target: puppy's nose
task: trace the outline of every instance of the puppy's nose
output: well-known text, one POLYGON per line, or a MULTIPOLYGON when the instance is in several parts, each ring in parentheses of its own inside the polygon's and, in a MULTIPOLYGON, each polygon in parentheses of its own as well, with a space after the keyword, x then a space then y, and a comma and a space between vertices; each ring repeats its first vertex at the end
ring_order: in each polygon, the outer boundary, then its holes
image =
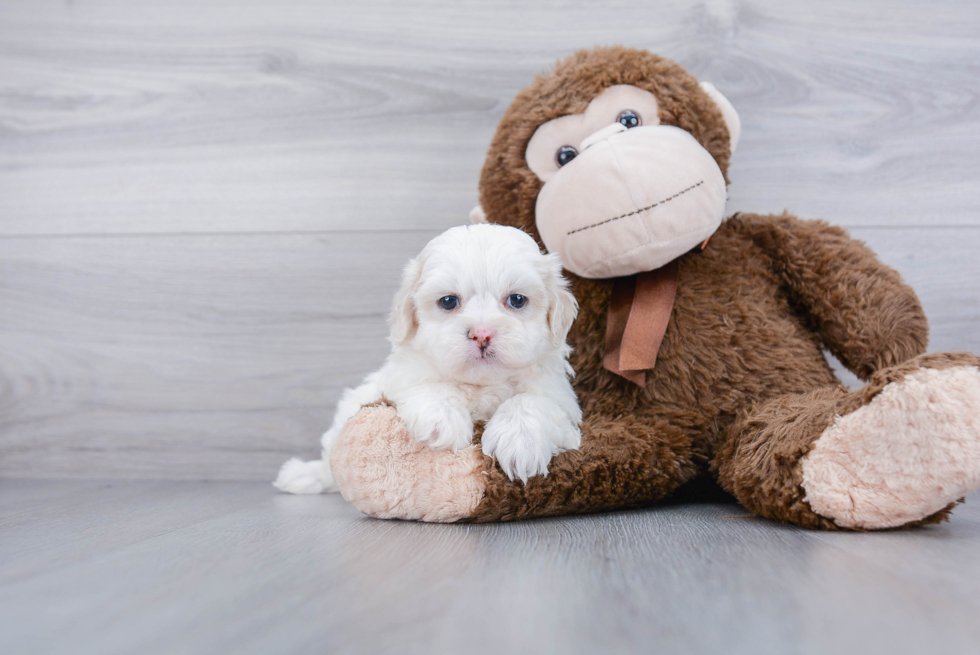
POLYGON ((482 327, 472 327, 469 332, 469 337, 482 347, 488 345, 490 341, 495 335, 494 331, 488 328, 482 327))

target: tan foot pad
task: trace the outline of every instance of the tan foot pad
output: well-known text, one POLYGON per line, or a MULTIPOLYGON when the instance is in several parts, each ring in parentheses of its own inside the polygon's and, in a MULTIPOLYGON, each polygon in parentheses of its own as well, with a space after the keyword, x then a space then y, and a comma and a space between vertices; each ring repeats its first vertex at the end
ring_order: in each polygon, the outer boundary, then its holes
POLYGON ((868 405, 837 419, 816 441, 812 450, 802 461, 803 487, 806 493, 805 499, 813 511, 846 528, 880 529, 900 526, 929 516, 980 487, 980 368, 964 366, 940 370, 922 369, 886 386, 868 405))
POLYGON ((331 453, 330 464, 336 482, 343 497, 361 512, 374 517, 418 520, 434 522, 453 522, 471 516, 482 499, 486 487, 484 461, 481 450, 472 445, 458 451, 435 451, 413 440, 394 408, 382 405, 363 408, 345 427, 331 453))

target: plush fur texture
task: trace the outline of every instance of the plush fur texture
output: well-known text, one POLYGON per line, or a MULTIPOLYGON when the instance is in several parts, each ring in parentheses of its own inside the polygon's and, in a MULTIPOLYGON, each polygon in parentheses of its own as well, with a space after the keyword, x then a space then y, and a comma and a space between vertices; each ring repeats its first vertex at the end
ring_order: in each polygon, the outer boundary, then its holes
MULTIPOLYGON (((848 238, 844 231, 820 222, 807 222, 787 216, 740 215, 726 221, 705 251, 681 257, 674 310, 655 366, 642 389, 605 370, 601 364, 610 282, 574 278, 573 287, 581 312, 569 335, 578 392, 584 415, 581 449, 554 459, 547 479, 533 479, 523 487, 506 484, 491 473, 486 500, 478 509, 476 519, 490 520, 612 508, 656 501, 710 467, 724 487, 741 499, 763 488, 766 502, 750 510, 799 523, 811 514, 807 508, 787 506, 782 497, 783 474, 775 475, 769 462, 724 457, 739 445, 746 429, 769 447, 780 448, 796 441, 785 434, 764 434, 775 417, 754 415, 751 407, 769 402, 798 413, 799 395, 834 393, 840 386, 820 351, 824 343, 862 372, 883 362, 903 361, 925 350, 927 323, 914 293, 864 246, 848 238), (887 343, 878 343, 882 323, 891 326, 887 343), (843 343, 838 341, 840 323, 851 326, 843 343), (834 305, 811 302, 827 296, 837 299, 834 305), (753 479, 753 485, 735 484, 742 475, 753 479)), ((805 443, 796 461, 826 426, 824 422, 805 443)), ((806 433, 805 426, 794 424, 793 429, 806 433)))
MULTIPOLYGON (((835 529, 843 527, 862 529, 857 524, 845 525, 834 521, 834 517, 817 514, 804 499, 802 460, 840 416, 846 416, 867 406, 889 385, 902 382, 906 376, 928 370, 939 370, 980 364, 980 358, 968 353, 942 353, 914 357, 902 364, 882 369, 873 375, 868 384, 858 391, 850 392, 840 386, 813 390, 808 393, 773 398, 741 413, 732 431, 732 439, 719 448, 716 463, 721 483, 748 508, 764 516, 790 521, 810 528, 835 529)), ((902 522, 909 525, 938 522, 945 519, 952 506, 948 505, 931 515, 902 522)), ((924 445, 942 435, 931 427, 926 426, 915 436, 924 445)), ((962 407, 961 411, 976 412, 976 408, 962 407)), ((900 410, 901 421, 911 418, 900 410)), ((847 494, 847 486, 842 486, 837 491, 847 494)))
MULTIPOLYGON (((642 388, 602 368, 602 355, 612 280, 591 280, 569 275, 581 311, 568 336, 583 416, 581 447, 553 458, 547 476, 514 483, 488 458, 480 464, 481 499, 467 520, 492 521, 640 506, 660 500, 684 484, 709 475, 755 514, 815 529, 866 529, 917 525, 945 520, 957 495, 975 489, 977 424, 980 402, 959 374, 934 374, 949 369, 964 371, 980 365, 977 356, 963 353, 924 355, 929 328, 916 294, 865 246, 829 224, 782 215, 739 214, 724 221, 705 250, 680 256, 674 309, 655 365, 642 388), (874 500, 857 511, 844 508, 842 497, 888 484, 883 477, 901 473, 909 494, 901 502, 874 500), (854 393, 842 387, 822 355, 825 348, 869 384, 854 393), (835 476, 827 471, 844 461, 858 461, 875 475, 835 476), (914 424, 914 433, 883 436, 885 426, 914 424), (929 463, 909 452, 939 453, 929 463), (925 398, 940 399, 938 406, 923 405, 925 398)), ((662 123, 688 130, 727 173, 730 137, 721 113, 698 82, 677 65, 648 52, 618 48, 600 48, 575 54, 519 93, 498 127, 481 177, 480 196, 486 220, 522 228, 537 238, 534 206, 542 183, 523 160, 526 147, 537 126, 561 115, 583 111, 591 99, 613 84, 632 84, 656 94, 662 123)), ((381 488, 355 490, 380 497, 381 488)), ((435 460, 429 472, 436 475, 443 460, 435 460)), ((405 464, 390 460, 384 465, 399 468, 405 464)))
POLYGON ((851 528, 879 529, 898 526, 930 516, 980 486, 980 413, 962 410, 980 407, 980 369, 961 366, 940 370, 922 369, 909 374, 903 380, 889 383, 868 404, 844 416, 837 416, 832 425, 825 430, 802 461, 802 487, 806 493, 805 500, 815 512, 833 519, 838 525, 851 528))
POLYGON ((439 522, 451 522, 470 517, 484 496, 484 456, 477 445, 470 445, 457 451, 438 451, 421 444, 410 435, 393 406, 384 401, 373 406, 372 411, 361 412, 346 424, 344 438, 338 441, 330 456, 331 469, 335 472, 337 484, 347 492, 344 498, 362 512, 380 518, 395 518, 439 522), (398 462, 399 466, 387 466, 388 462, 398 462))

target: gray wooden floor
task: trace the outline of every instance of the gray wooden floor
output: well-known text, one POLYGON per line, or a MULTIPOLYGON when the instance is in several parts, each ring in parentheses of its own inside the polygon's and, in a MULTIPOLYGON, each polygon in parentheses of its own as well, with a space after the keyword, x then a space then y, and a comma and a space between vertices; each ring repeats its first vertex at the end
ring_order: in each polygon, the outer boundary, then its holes
POLYGON ((0 481, 0 652, 97 654, 162 653, 488 653, 743 653, 974 654, 980 651, 980 495, 961 506, 950 523, 919 530, 872 534, 834 534, 806 531, 749 517, 737 504, 679 505, 601 515, 495 525, 435 525, 379 521, 362 517, 337 496, 298 497, 271 493, 268 484, 240 482, 0 481))

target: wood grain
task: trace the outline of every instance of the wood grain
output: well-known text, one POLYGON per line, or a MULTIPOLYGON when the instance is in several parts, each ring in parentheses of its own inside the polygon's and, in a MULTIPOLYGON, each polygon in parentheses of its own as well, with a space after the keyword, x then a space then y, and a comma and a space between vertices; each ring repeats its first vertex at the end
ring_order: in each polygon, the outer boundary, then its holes
POLYGON ((467 218, 487 144, 508 102, 537 72, 579 47, 615 43, 644 47, 674 58, 727 94, 742 115, 743 135, 731 172, 729 211, 792 212, 849 226, 920 292, 932 322, 931 350, 980 350, 978 271, 974 250, 980 236, 980 39, 980 7, 963 1, 930 3, 726 1, 487 3, 362 1, 317 3, 244 1, 20 3, 0 1, 0 476, 267 479, 285 455, 313 453, 339 391, 376 366, 386 353, 384 316, 401 267, 432 235, 467 218))
POLYGON ((327 427, 338 393, 378 366, 388 352, 386 314, 403 266, 430 236, 413 233, 344 233, 328 235, 244 235, 206 239, 198 237, 92 237, 76 239, 0 240, 0 321, 5 337, 0 344, 0 398, 5 409, 0 420, 0 472, 11 475, 94 475, 98 471, 128 477, 267 478, 288 451, 316 452, 317 435, 327 427), (185 465, 203 455, 212 461, 204 466, 185 465))
POLYGON ((966 2, 903 3, 901 11, 885 0, 863 3, 757 2, 491 2, 462 5, 446 0, 401 6, 389 0, 311 4, 295 2, 152 2, 124 7, 112 2, 54 5, 5 1, 0 29, 0 214, 0 234, 143 233, 415 228, 442 229, 462 221, 476 200, 476 180, 491 133, 514 93, 554 60, 583 46, 623 43, 671 56, 729 96, 741 114, 745 133, 732 170, 731 209, 778 212, 785 208, 851 225, 977 225, 980 129, 980 11, 966 2))
POLYGON ((37 514, 38 519, 0 528, 0 645, 5 652, 142 653, 569 653, 891 653, 975 653, 980 646, 977 549, 980 545, 980 496, 957 508, 950 523, 916 530, 862 535, 814 533, 745 516, 738 505, 699 504, 496 525, 435 525, 366 519, 337 496, 300 497, 277 494, 265 483, 87 483, 3 481, 0 490, 4 512, 37 514))

